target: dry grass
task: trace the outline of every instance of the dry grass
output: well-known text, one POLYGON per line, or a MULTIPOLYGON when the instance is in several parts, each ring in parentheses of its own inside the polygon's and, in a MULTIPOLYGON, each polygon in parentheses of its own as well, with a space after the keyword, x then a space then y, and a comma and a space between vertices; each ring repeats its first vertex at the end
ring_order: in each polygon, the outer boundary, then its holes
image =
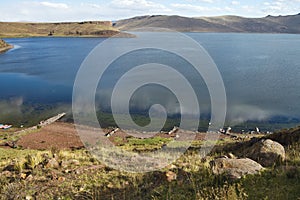
POLYGON ((110 22, 86 22, 78 23, 74 22, 66 23, 18 23, 16 22, 12 23, 4 22, 0 22, 0 37, 32 37, 55 36, 70 36, 70 37, 74 36, 78 37, 79 36, 83 37, 87 36, 107 37, 120 33, 117 29, 113 28, 110 22))

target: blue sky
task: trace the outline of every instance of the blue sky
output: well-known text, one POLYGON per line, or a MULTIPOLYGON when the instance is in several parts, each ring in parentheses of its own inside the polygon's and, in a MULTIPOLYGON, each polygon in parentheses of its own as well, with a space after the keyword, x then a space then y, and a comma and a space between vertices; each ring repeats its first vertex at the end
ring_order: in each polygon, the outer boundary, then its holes
POLYGON ((46 0, 42 1, 30 0, 9 0, 5 1, 1 0, 0 13, 0 21, 38 21, 36 22, 71 21, 100 20, 116 20, 141 15, 152 15, 156 14, 175 15, 179 15, 191 17, 207 16, 236 15, 248 17, 262 17, 268 15, 283 15, 296 14, 300 12, 300 0, 171 0, 97 0, 89 0, 85 1, 73 0, 46 0))

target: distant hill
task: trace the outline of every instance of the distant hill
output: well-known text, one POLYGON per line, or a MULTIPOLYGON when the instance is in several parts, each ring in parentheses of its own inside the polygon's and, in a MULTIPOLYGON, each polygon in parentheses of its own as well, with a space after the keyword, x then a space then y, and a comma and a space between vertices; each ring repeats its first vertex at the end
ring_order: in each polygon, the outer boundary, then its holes
POLYGON ((108 21, 89 21, 87 22, 74 22, 52 23, 30 23, 8 22, 0 22, 0 37, 33 37, 37 36, 41 37, 48 36, 58 36, 83 37, 87 36, 88 37, 109 37, 117 34, 121 32, 112 26, 112 23, 108 21))
POLYGON ((300 14, 296 15, 284 16, 269 16, 261 18, 247 18, 236 16, 205 17, 193 18, 184 17, 178 16, 169 16, 159 15, 145 16, 135 17, 130 19, 120 20, 114 23, 114 27, 121 30, 127 30, 146 27, 155 27, 166 28, 178 31, 185 32, 230 32, 253 33, 300 33, 300 14))
POLYGON ((119 31, 148 27, 157 27, 170 29, 183 32, 230 32, 253 33, 300 33, 300 14, 296 15, 284 16, 269 16, 261 18, 247 18, 236 16, 205 17, 193 18, 178 16, 169 16, 161 15, 141 16, 117 21, 113 23, 109 21, 97 21, 75 22, 47 23, 34 23, 12 22, 0 22, 0 38, 15 37, 39 37, 54 36, 81 37, 110 37, 115 35, 121 33, 120 37, 131 37, 133 36, 119 31))

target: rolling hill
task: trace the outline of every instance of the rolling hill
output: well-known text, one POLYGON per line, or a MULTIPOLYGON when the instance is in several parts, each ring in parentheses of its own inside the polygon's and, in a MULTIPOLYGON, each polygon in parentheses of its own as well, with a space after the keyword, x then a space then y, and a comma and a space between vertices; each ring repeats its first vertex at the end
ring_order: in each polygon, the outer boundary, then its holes
POLYGON ((89 21, 85 22, 73 22, 51 23, 33 23, 11 22, 0 22, 0 37, 4 38, 7 37, 32 37, 57 36, 80 37, 109 37, 120 33, 120 31, 112 26, 112 23, 108 21, 89 21))
POLYGON ((300 33, 300 13, 296 15, 282 16, 269 16, 261 18, 247 18, 236 16, 203 17, 195 18, 191 18, 179 16, 171 16, 159 15, 143 16, 135 17, 130 19, 120 20, 114 23, 113 26, 118 29, 123 30, 127 30, 148 27, 153 27, 166 28, 182 32, 229 32, 252 33, 292 33, 296 34, 300 33))
POLYGON ((300 34, 300 13, 296 15, 282 16, 268 16, 261 18, 248 18, 236 16, 203 17, 195 18, 191 18, 179 16, 154 15, 140 16, 128 19, 120 20, 113 23, 109 21, 94 21, 78 22, 44 23, 2 22, 0 22, 0 38, 15 37, 44 37, 49 36, 84 37, 110 37, 115 35, 121 33, 120 37, 132 37, 132 35, 120 32, 123 31, 140 28, 151 27, 166 28, 182 32, 227 32, 250 33, 289 33, 300 34))

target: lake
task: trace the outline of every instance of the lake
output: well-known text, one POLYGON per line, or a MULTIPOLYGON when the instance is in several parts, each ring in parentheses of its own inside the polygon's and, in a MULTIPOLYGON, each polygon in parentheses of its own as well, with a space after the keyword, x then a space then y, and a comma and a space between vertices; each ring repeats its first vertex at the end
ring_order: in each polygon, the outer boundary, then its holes
MULTIPOLYGON (((280 34, 191 33, 185 33, 205 48, 215 62, 223 78, 227 95, 228 106, 227 119, 227 124, 233 126, 247 123, 276 124, 276 127, 284 127, 286 123, 290 126, 300 123, 300 35, 280 34)), ((0 54, 0 123, 28 124, 33 123, 29 118, 39 119, 61 111, 70 112, 70 105, 72 101, 72 95, 73 85, 78 69, 85 58, 93 48, 106 39, 100 38, 10 38, 5 40, 16 47, 4 54, 0 54)), ((121 76, 128 65, 133 66, 139 64, 143 59, 154 61, 158 58, 164 60, 170 65, 176 65, 184 71, 185 61, 177 60, 165 52, 151 50, 134 52, 114 62, 99 84, 99 94, 96 99, 100 106, 102 111, 109 112, 110 108, 107 92, 121 76)), ((145 114, 152 103, 159 103, 167 107, 167 111, 176 117, 177 101, 173 94, 166 89, 153 86, 146 86, 135 93, 131 103, 131 109, 133 113, 145 114)), ((193 79, 193 71, 187 70, 185 74, 195 85, 201 110, 205 119, 209 118, 210 104, 209 97, 205 84, 201 79, 193 79)), ((127 38, 117 39, 115 40, 124 40, 127 38)))

